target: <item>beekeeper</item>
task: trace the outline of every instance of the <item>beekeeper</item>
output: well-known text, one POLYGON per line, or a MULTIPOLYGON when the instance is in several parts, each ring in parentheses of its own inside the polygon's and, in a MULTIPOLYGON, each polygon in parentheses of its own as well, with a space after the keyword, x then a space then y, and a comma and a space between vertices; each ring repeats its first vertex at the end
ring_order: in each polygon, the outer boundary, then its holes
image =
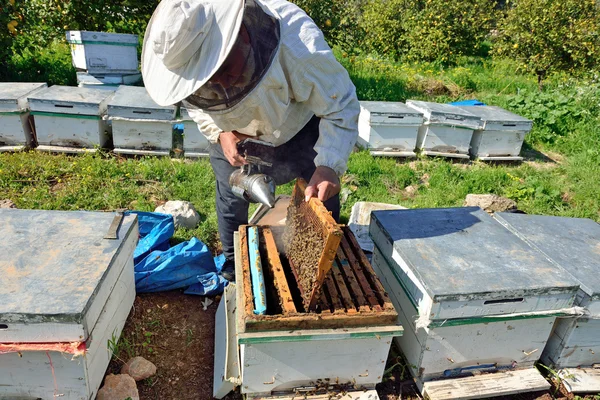
POLYGON ((158 105, 169 105, 182 102, 211 144, 209 151, 211 164, 216 177, 216 205, 220 237, 226 261, 223 271, 223 277, 234 280, 233 265, 234 254, 233 233, 248 220, 248 203, 233 194, 228 182, 229 174, 246 161, 236 150, 236 143, 250 136, 276 145, 276 161, 272 168, 262 171, 272 176, 277 184, 283 184, 301 176, 308 181, 305 197, 319 197, 337 220, 339 213, 340 176, 345 172, 349 155, 356 141, 359 106, 354 87, 346 70, 338 63, 318 27, 298 6, 283 0, 161 0, 147 27, 142 52, 142 72, 147 91, 158 105))

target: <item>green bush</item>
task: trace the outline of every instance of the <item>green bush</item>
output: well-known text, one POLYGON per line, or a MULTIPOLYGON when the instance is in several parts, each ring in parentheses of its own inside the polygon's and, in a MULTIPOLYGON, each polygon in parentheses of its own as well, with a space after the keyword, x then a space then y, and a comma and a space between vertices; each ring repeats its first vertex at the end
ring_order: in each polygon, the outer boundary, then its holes
POLYGON ((407 44, 407 58, 412 61, 433 61, 445 64, 454 62, 458 56, 480 55, 485 47, 485 40, 494 25, 496 18, 496 0, 457 0, 453 1, 441 0, 418 0, 409 2, 410 6, 405 11, 403 28, 405 32, 407 44))
POLYGON ((7 61, 8 68, 3 75, 0 75, 1 80, 16 82, 46 82, 50 85, 68 85, 72 86, 76 85, 76 73, 72 63, 69 45, 57 39, 53 41, 46 47, 38 47, 30 49, 25 49, 18 53, 13 54, 7 61))
POLYGON ((397 59, 407 51, 408 44, 406 32, 403 26, 403 19, 407 10, 408 4, 406 0, 368 0, 365 4, 361 19, 359 24, 360 28, 364 33, 363 48, 366 52, 384 55, 397 59))
POLYGON ((599 7, 595 0, 516 0, 513 6, 508 9, 507 15, 500 27, 500 36, 495 46, 495 53, 501 56, 507 56, 518 60, 523 69, 536 74, 540 83, 550 73, 561 70, 573 73, 600 66, 600 14, 599 7))

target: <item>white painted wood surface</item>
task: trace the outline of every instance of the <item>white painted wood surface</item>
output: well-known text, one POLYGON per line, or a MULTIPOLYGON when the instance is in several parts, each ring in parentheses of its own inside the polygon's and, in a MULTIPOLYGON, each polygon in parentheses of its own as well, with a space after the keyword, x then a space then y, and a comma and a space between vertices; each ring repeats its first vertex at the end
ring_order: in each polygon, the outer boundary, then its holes
POLYGON ((473 133, 473 129, 447 125, 435 124, 422 125, 419 129, 416 146, 424 155, 439 156, 443 156, 453 158, 468 158, 469 148, 473 133))
POLYGON ((600 369, 596 368, 567 368, 561 370, 558 372, 562 379, 563 384, 570 393, 600 393, 600 369))
POLYGON ((193 121, 189 114, 188 110, 184 107, 180 107, 180 111, 181 121, 183 121, 184 128, 183 135, 183 147, 185 156, 194 158, 197 157, 207 157, 210 144, 206 138, 201 132, 196 122, 193 121))
POLYGON ((69 114, 93 116, 101 116, 105 114, 107 109, 107 103, 115 92, 95 89, 55 85, 38 91, 27 96, 31 111, 40 112, 62 114, 69 114))
POLYGON ((418 130, 423 121, 422 113, 398 102, 361 102, 361 112, 359 116, 359 133, 358 144, 362 147, 370 149, 372 155, 391 155, 409 157, 414 157, 418 130))
POLYGON ((484 160, 506 160, 507 158, 511 160, 522 160, 523 158, 519 156, 525 136, 528 133, 524 131, 500 131, 479 130, 474 131, 470 145, 470 153, 474 158, 478 158, 484 160))
POLYGON ((358 385, 372 385, 381 382, 391 342, 391 337, 336 340, 288 341, 266 343, 246 344, 241 344, 242 382, 242 393, 269 393, 273 391, 282 391, 291 390, 296 387, 311 385, 319 379, 329 379, 334 382, 354 382, 358 385))
POLYGON ((550 388, 550 385, 535 368, 523 370, 503 372, 448 380, 428 382, 424 383, 423 394, 431 400, 460 400, 486 398, 491 397, 546 390, 550 388))
POLYGON ((108 123, 101 118, 72 118, 68 116, 46 115, 39 115, 34 115, 38 144, 38 150, 43 151, 51 151, 70 152, 69 149, 75 150, 101 148, 106 147, 109 140, 110 129, 108 123))
POLYGON ((0 112, 0 152, 5 151, 12 151, 27 147, 31 147, 33 143, 32 126, 33 128, 33 119, 30 119, 30 113, 28 111, 24 112, 5 113, 0 112))
POLYGON ((457 376, 479 371, 495 371, 499 368, 530 368, 540 356, 553 326, 555 317, 501 321, 470 319, 464 319, 465 325, 451 326, 452 320, 448 321, 448 325, 427 329, 417 328, 416 321, 419 316, 416 308, 411 302, 394 271, 387 263, 379 249, 375 246, 372 263, 375 271, 380 278, 395 307, 399 312, 399 323, 405 328, 403 336, 394 338, 408 360, 413 376, 423 381, 439 378, 457 376))
POLYGON ((86 70, 90 73, 133 73, 137 72, 138 66, 137 51, 138 41, 138 35, 87 31, 66 31, 67 42, 70 44, 73 64, 75 68, 82 70, 86 70))
POLYGON ((59 398, 67 400, 87 400, 94 397, 103 379, 112 354, 107 341, 115 340, 119 337, 135 298, 135 284, 133 270, 133 254, 121 273, 101 312, 93 331, 86 342, 87 352, 82 358, 53 351, 26 351, 19 353, 0 354, 0 398, 20 397, 48 399, 59 398))
POLYGON ((172 148, 173 140, 173 121, 145 120, 133 120, 118 118, 111 118, 112 122, 112 126, 114 150, 117 153, 126 153, 130 150, 136 150, 136 154, 155 154, 168 155, 172 148))
POLYGON ((241 383, 240 377, 239 350, 237 342, 237 334, 235 325, 236 321, 236 284, 230 283, 225 289, 216 313, 215 322, 215 339, 214 362, 213 393, 213 397, 220 399, 225 396, 241 383))

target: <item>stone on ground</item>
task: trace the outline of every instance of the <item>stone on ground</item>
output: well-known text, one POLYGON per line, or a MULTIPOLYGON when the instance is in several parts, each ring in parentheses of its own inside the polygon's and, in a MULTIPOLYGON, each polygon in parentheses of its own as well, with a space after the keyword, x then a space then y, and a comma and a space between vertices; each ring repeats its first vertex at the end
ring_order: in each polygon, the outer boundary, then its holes
POLYGON ((489 213, 508 211, 517 209, 517 203, 510 199, 493 194, 467 194, 464 204, 465 207, 475 207, 477 206, 489 213))
POLYGON ((1 200, 0 201, 0 208, 17 208, 14 202, 13 202, 9 199, 3 199, 1 200))
POLYGON ((200 220, 200 217, 192 204, 187 201, 177 201, 168 201, 163 205, 156 208, 154 212, 168 214, 172 215, 174 219, 174 223, 177 228, 195 229, 200 220))
POLYGON ((157 367, 151 362, 140 356, 138 356, 131 359, 123 366, 121 370, 121 374, 126 374, 132 377, 135 381, 139 381, 150 377, 156 374, 157 367))
POLYGON ((110 374, 106 376, 103 387, 98 391, 96 400, 123 400, 129 398, 133 400, 139 400, 139 395, 136 382, 131 376, 124 374, 116 375, 110 374))

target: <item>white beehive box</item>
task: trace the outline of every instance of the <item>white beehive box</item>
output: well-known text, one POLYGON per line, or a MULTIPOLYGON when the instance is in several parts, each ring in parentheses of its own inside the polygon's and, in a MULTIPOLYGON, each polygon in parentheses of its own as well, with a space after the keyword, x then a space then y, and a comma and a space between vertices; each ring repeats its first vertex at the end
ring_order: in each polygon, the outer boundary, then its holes
POLYGON ((133 254, 138 238, 137 216, 125 216, 115 240, 103 239, 115 217, 115 213, 50 211, 5 209, 0 211, 1 224, 0 229, 0 275, 2 279, 0 290, 0 398, 28 398, 79 400, 94 399, 112 355, 108 343, 118 339, 135 297, 133 254), (72 350, 61 349, 68 344, 72 350))
POLYGON ((138 36, 133 34, 126 34, 86 31, 66 31, 66 37, 67 41, 70 45, 73 65, 76 69, 86 71, 92 74, 104 74, 108 73, 113 74, 133 74, 138 72, 138 60, 137 56, 138 36))
POLYGON ((47 87, 47 83, 0 83, 0 152, 17 150, 34 146, 35 130, 33 120, 30 116, 29 107, 27 97, 36 91, 47 87))
POLYGON ((453 158, 469 158, 469 148, 474 130, 481 128, 481 122, 480 118, 458 107, 452 105, 412 100, 408 100, 407 105, 423 113, 425 118, 424 124, 420 127, 417 142, 417 147, 425 155, 450 157, 453 158))
POLYGON ((160 106, 151 99, 144 87, 120 86, 108 104, 108 115, 112 125, 114 151, 117 153, 155 155, 169 155, 173 145, 173 127, 176 110, 176 106, 160 106))
POLYGON ((423 116, 421 112, 407 106, 400 102, 381 102, 367 101, 361 103, 361 109, 359 117, 359 135, 358 142, 361 147, 370 149, 371 154, 402 157, 414 157, 419 127, 423 122, 423 116))
MULTIPOLYGON (((338 383, 348 391, 348 399, 376 400, 377 396, 373 389, 376 384, 382 381, 392 338, 403 334, 403 327, 396 325, 350 327, 342 329, 289 329, 248 332, 245 327, 244 312, 244 279, 238 279, 234 287, 228 287, 217 312, 215 334, 215 374, 214 395, 218 398, 224 397, 234 386, 241 386, 241 392, 249 398, 270 398, 275 394, 287 399, 306 390, 308 394, 318 382, 334 384, 338 383)), ((242 277, 242 255, 236 250, 236 276, 242 277)), ((237 231, 234 236, 235 247, 239 250, 240 242, 237 231)))
POLYGON ((481 160, 512 160, 519 161, 523 159, 519 155, 525 137, 532 127, 533 123, 532 121, 496 106, 460 106, 460 108, 473 114, 481 118, 482 122, 482 128, 474 131, 470 146, 471 156, 481 160))
POLYGON ((94 75, 84 72, 77 72, 77 82, 79 87, 95 88, 99 89, 116 90, 121 85, 131 85, 141 81, 141 73, 129 74, 124 75, 122 74, 98 74, 94 75))
POLYGON ((186 157, 201 157, 208 156, 209 142, 199 129, 198 124, 192 120, 187 109, 184 107, 180 107, 180 112, 184 127, 183 134, 184 135, 183 144, 184 153, 186 157))
POLYGON ((109 141, 110 128, 105 117, 107 102, 114 93, 113 91, 63 86, 53 86, 44 90, 39 91, 28 97, 32 115, 34 115, 38 145, 37 149, 42 151, 73 152, 95 151, 97 147, 106 147, 109 141))
MULTIPOLYGON (((583 308, 585 315, 568 318, 559 318, 542 356, 542 362, 555 369, 572 368, 591 368, 600 362, 600 225, 593 220, 550 216, 522 215, 506 213, 496 213, 495 217, 525 241, 571 274, 581 284, 575 304, 583 308)), ((600 374, 596 374, 594 392, 600 391, 600 374)), ((577 391, 578 387, 573 382, 569 383, 577 391)), ((572 380, 565 378, 567 382, 572 380)))
MULTIPOLYGON (((566 313, 573 304, 578 285, 564 270, 546 259, 544 255, 533 249, 479 208, 466 208, 377 211, 372 212, 370 230, 375 246, 372 264, 399 313, 399 321, 405 328, 404 335, 396 339, 407 359, 413 375, 424 392, 432 396, 445 381, 430 382, 434 379, 465 376, 484 371, 508 371, 522 377, 521 391, 541 390, 549 386, 533 366, 540 356, 549 337, 557 315, 566 313)), ((491 381, 504 378, 504 374, 489 374, 491 381)), ((498 396, 504 393, 496 384, 494 391, 498 396)), ((483 391, 477 394, 483 397, 494 395, 483 391)))

